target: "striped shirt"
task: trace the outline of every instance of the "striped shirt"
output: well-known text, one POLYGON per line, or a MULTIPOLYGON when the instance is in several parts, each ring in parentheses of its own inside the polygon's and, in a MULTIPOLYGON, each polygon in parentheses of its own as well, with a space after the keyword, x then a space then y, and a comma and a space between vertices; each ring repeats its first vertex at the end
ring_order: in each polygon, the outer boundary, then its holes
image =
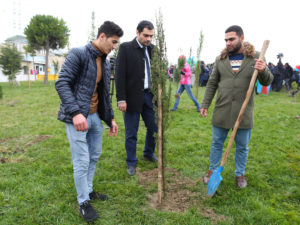
POLYGON ((236 74, 238 72, 241 65, 243 61, 244 57, 245 56, 241 53, 242 54, 236 54, 229 56, 229 58, 233 72, 236 74))

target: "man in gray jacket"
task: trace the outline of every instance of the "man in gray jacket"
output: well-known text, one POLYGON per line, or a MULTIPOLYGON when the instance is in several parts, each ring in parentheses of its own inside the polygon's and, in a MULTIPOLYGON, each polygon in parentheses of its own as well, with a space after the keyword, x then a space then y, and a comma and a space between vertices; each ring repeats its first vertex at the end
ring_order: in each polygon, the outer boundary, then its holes
MULTIPOLYGON (((204 178, 204 183, 208 183, 213 171, 218 168, 222 156, 223 146, 229 130, 233 128, 246 95, 254 70, 258 69, 258 79, 261 84, 267 86, 272 82, 273 76, 266 65, 265 60, 259 60, 259 54, 250 43, 244 41, 244 34, 241 27, 234 25, 225 30, 225 37, 226 47, 216 59, 212 73, 207 84, 202 104, 201 113, 202 117, 206 117, 208 109, 218 89, 218 93, 212 118, 212 132, 213 140, 211 146, 209 171, 204 178)), ((247 182, 244 175, 247 162, 249 149, 248 144, 250 140, 253 123, 254 95, 252 94, 235 137, 236 150, 235 159, 235 164, 236 168, 235 173, 237 186, 243 188, 247 186, 247 182)))

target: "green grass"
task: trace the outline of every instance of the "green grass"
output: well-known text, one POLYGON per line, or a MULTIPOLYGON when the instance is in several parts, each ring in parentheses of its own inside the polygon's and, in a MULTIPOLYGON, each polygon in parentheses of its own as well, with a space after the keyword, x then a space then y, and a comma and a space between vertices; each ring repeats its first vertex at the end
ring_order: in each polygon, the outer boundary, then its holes
MULTIPOLYGON (((245 189, 239 189, 235 186, 234 173, 234 148, 232 149, 222 174, 223 180, 214 198, 205 197, 205 186, 201 181, 208 169, 211 138, 211 123, 212 107, 210 108, 208 118, 201 118, 192 102, 184 92, 178 110, 174 112, 168 132, 167 159, 167 166, 175 169, 196 182, 194 189, 202 198, 185 213, 164 212, 152 209, 147 203, 147 194, 149 190, 138 184, 137 176, 129 177, 126 170, 124 143, 124 125, 121 112, 116 109, 115 98, 113 105, 120 130, 119 137, 109 138, 106 130, 103 140, 103 152, 97 167, 94 183, 94 188, 108 194, 110 198, 108 202, 92 202, 101 216, 94 224, 216 224, 213 219, 204 217, 197 208, 205 208, 213 210, 217 215, 223 215, 226 219, 217 224, 300 224, 300 120, 295 118, 300 112, 300 99, 298 95, 296 102, 283 91, 279 93, 272 92, 267 96, 255 96, 255 127, 252 133, 249 156, 246 172, 249 186, 245 189)), ((3 98, 0 103, 0 224, 85 224, 79 216, 73 179, 71 156, 63 122, 59 122, 56 118, 59 105, 59 100, 52 81, 47 87, 40 82, 34 82, 29 90, 25 82, 19 87, 10 88, 9 84, 1 83, 3 91, 3 98)), ((144 142, 145 128, 142 120, 138 138, 137 155, 141 159, 144 142)), ((138 165, 142 171, 154 169, 155 165, 140 160, 138 165)), ((205 88, 200 88, 200 100, 203 96, 205 88)))

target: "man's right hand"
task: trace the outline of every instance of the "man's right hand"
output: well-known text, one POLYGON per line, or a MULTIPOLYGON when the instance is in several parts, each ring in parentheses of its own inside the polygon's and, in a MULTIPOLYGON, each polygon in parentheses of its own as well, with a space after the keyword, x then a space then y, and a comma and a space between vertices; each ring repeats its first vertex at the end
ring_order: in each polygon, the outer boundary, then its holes
POLYGON ((201 108, 200 111, 202 117, 206 117, 207 115, 207 108, 201 108))
POLYGON ((118 105, 119 110, 123 112, 126 112, 127 108, 127 104, 124 100, 124 102, 119 102, 118 105))
POLYGON ((88 124, 86 118, 81 114, 77 114, 77 115, 73 117, 73 122, 74 126, 77 131, 87 131, 88 127, 88 124))

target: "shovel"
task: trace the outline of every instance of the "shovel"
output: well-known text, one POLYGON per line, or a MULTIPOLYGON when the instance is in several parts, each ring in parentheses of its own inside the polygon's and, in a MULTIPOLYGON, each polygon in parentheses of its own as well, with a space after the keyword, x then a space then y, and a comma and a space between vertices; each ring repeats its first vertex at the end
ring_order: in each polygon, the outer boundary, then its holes
MULTIPOLYGON (((237 119, 234 126, 229 142, 227 146, 225 154, 221 162, 220 167, 216 170, 214 170, 212 175, 210 178, 207 188, 207 193, 210 197, 214 195, 214 194, 218 188, 220 183, 223 179, 221 175, 221 173, 223 170, 232 145, 238 128, 242 119, 242 117, 246 108, 254 88, 258 73, 259 72, 255 69, 250 82, 249 87, 247 91, 246 97, 243 103, 237 119)), ((263 59, 267 49, 270 41, 269 40, 265 40, 263 44, 263 45, 259 58, 261 60, 263 59)))

